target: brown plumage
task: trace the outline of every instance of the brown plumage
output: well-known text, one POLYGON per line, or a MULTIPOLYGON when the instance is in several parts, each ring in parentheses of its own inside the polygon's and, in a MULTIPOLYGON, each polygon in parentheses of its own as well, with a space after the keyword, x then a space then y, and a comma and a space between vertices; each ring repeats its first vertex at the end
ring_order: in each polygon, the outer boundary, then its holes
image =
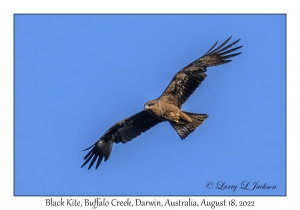
POLYGON ((93 145, 85 150, 91 149, 88 154, 84 157, 85 161, 81 167, 87 164, 91 160, 88 169, 90 169, 97 159, 96 170, 104 157, 104 162, 109 158, 112 148, 113 143, 125 143, 133 139, 157 124, 164 121, 168 121, 177 132, 181 139, 184 139, 199 126, 201 125, 208 116, 205 114, 198 114, 181 111, 181 107, 206 77, 207 75, 205 74, 207 67, 221 65, 230 62, 229 58, 233 57, 241 53, 229 54, 232 52, 242 47, 241 46, 230 49, 233 45, 235 45, 239 40, 225 46, 231 38, 230 36, 226 41, 216 48, 217 42, 204 55, 185 67, 181 71, 177 72, 165 90, 159 98, 148 102, 144 106, 144 110, 134 115, 116 123, 93 145))

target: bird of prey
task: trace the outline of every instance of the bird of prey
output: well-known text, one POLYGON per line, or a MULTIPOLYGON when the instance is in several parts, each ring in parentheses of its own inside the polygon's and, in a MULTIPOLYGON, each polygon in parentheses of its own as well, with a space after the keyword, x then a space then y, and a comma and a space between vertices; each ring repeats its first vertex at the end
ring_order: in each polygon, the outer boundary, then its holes
POLYGON ((208 116, 205 114, 199 114, 181 111, 181 107, 206 77, 206 73, 207 67, 222 65, 230 62, 229 58, 239 55, 241 53, 232 53, 243 46, 232 48, 232 46, 239 42, 240 39, 227 45, 226 45, 231 38, 230 36, 227 40, 217 47, 217 41, 205 54, 176 73, 170 83, 160 97, 154 100, 149 101, 144 105, 144 109, 134 115, 115 123, 111 128, 107 130, 101 138, 93 145, 83 151, 91 149, 84 158, 85 161, 81 167, 87 164, 91 160, 88 169, 90 169, 97 159, 96 168, 98 168, 102 160, 106 161, 109 157, 112 149, 113 143, 126 143, 161 122, 168 121, 181 138, 184 139, 199 126, 201 125, 208 116))

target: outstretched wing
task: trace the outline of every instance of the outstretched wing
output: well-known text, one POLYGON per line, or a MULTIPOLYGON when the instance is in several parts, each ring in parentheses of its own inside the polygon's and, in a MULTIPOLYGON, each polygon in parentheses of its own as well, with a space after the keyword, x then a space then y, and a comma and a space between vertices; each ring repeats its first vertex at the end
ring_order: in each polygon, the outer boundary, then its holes
POLYGON ((88 168, 89 170, 97 159, 96 169, 98 168, 103 158, 105 162, 109 158, 112 148, 113 143, 121 143, 119 142, 125 143, 133 139, 162 121, 154 117, 144 110, 132 116, 127 118, 116 123, 108 130, 105 133, 95 144, 85 150, 91 149, 88 154, 84 158, 85 162, 81 167, 85 166, 92 158, 92 160, 88 168))
POLYGON ((160 99, 168 102, 180 108, 183 104, 190 96, 207 76, 205 73, 207 67, 221 65, 232 61, 227 59, 240 54, 240 53, 229 54, 232 52, 242 47, 242 46, 230 49, 234 45, 240 40, 240 39, 232 43, 225 46, 231 38, 230 36, 226 41, 216 48, 217 42, 211 47, 209 51, 199 58, 176 73, 172 80, 166 89, 163 93, 159 98, 160 99))

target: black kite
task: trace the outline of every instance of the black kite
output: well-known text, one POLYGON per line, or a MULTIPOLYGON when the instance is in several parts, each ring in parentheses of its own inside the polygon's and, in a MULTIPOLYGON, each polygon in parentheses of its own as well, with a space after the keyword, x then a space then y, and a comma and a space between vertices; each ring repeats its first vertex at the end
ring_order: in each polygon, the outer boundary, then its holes
POLYGON ((207 75, 205 74, 207 67, 221 65, 230 62, 229 58, 239 55, 241 53, 228 54, 230 53, 242 47, 242 46, 230 49, 234 45, 241 39, 225 46, 231 37, 229 37, 226 41, 216 48, 217 42, 204 55, 185 67, 181 71, 177 72, 168 86, 159 98, 148 102, 144 106, 144 110, 132 116, 122 120, 116 123, 108 130, 104 134, 95 144, 85 150, 92 148, 84 158, 85 162, 83 163, 82 167, 88 163, 91 160, 88 168, 89 170, 97 159, 96 170, 104 157, 104 162, 109 158, 112 148, 113 143, 126 143, 161 122, 168 121, 173 127, 179 135, 181 139, 184 139, 199 126, 201 125, 208 116, 205 114, 198 114, 181 111, 181 107, 201 83, 205 79, 207 75))

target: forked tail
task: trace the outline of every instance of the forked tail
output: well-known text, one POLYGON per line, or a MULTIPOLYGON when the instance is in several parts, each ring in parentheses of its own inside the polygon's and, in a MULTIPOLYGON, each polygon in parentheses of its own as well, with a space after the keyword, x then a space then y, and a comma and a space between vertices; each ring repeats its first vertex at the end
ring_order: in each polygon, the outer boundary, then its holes
POLYGON ((193 122, 184 124, 180 123, 170 122, 170 123, 172 126, 176 131, 179 135, 181 139, 185 139, 188 135, 194 131, 197 127, 201 125, 208 116, 209 115, 203 114, 198 114, 186 112, 183 112, 187 115, 193 120, 191 121, 193 122))

